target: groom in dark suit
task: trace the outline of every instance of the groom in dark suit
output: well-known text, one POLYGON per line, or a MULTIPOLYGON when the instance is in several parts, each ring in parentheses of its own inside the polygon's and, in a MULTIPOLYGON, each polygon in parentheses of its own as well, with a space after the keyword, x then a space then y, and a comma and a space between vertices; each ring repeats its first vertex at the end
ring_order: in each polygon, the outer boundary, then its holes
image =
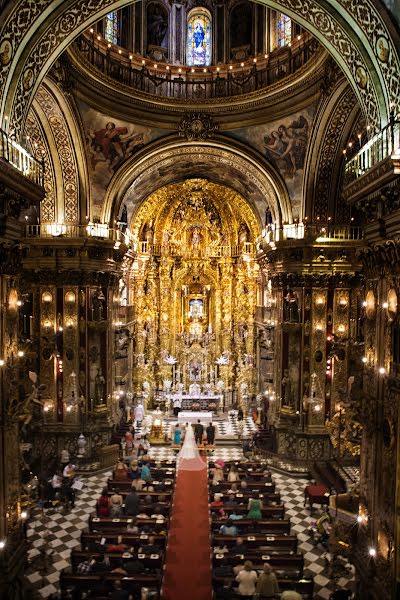
POLYGON ((194 432, 196 444, 202 443, 202 439, 204 430, 204 428, 199 419, 198 421, 194 427, 194 432))
POLYGON ((212 445, 214 444, 215 436, 215 427, 212 422, 207 426, 206 430, 207 438, 207 443, 208 445, 212 445))

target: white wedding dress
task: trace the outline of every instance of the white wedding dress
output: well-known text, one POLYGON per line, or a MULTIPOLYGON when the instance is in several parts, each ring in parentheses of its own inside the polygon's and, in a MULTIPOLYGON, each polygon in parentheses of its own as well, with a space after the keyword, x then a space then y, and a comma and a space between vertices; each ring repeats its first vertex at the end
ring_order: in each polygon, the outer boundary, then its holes
POLYGON ((176 461, 178 470, 200 470, 206 468, 206 462, 201 457, 196 443, 192 426, 190 424, 186 427, 184 443, 179 453, 178 453, 176 461))

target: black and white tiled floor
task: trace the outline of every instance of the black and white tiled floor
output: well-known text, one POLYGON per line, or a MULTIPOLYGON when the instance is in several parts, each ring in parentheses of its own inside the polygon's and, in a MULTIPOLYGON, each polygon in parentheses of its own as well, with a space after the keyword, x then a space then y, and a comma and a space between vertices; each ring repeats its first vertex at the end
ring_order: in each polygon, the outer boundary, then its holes
MULTIPOLYGON (((71 549, 79 546, 81 531, 86 528, 89 516, 94 510, 95 502, 110 473, 108 472, 83 478, 84 487, 77 497, 75 508, 65 515, 54 509, 35 512, 30 521, 28 531, 28 541, 30 545, 29 557, 32 561, 27 577, 32 586, 37 589, 41 598, 47 598, 58 591, 59 575, 62 569, 68 567, 71 549), (40 570, 43 566, 40 554, 42 548, 47 548, 47 571, 40 570)), ((341 588, 352 589, 354 575, 350 566, 348 572, 343 568, 343 576, 335 582, 329 580, 327 561, 330 557, 322 546, 315 546, 309 529, 320 514, 320 509, 315 506, 311 517, 309 507, 304 507, 304 488, 309 481, 273 472, 273 478, 284 502, 286 514, 292 521, 292 532, 299 536, 299 549, 305 556, 305 576, 314 576, 315 588, 314 599, 319 600, 327 600, 334 589, 341 588)), ((216 447, 213 458, 221 458, 225 460, 239 460, 243 454, 239 447, 216 447)), ((176 454, 168 447, 153 447, 150 453, 153 458, 163 460, 173 458, 176 454)))

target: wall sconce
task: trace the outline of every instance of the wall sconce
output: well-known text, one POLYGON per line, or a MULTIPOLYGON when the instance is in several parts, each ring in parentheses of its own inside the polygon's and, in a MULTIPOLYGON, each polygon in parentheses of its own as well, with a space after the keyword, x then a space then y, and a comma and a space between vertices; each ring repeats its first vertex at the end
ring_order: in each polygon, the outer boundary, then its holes
POLYGON ((49 292, 47 291, 42 294, 42 302, 45 303, 51 303, 53 299, 52 294, 49 292))
POLYGON ((47 319, 43 322, 43 324, 44 328, 49 329, 50 329, 51 325, 51 321, 47 319))
POLYGON ((0 540, 0 550, 3 550, 5 548, 6 544, 6 540, 0 540))
POLYGON ((19 350, 17 354, 19 358, 25 357, 24 356, 24 351, 20 350, 19 350))
POLYGON ((341 297, 338 302, 339 306, 343 308, 347 306, 348 303, 347 298, 343 297, 341 297))
POLYGON ((344 333, 346 328, 344 328, 346 327, 342 324, 338 326, 338 332, 340 333, 344 333))
POLYGON ((321 324, 317 324, 315 327, 315 330, 320 332, 323 331, 323 326, 321 324))
POLYGON ((379 370, 379 374, 381 375, 385 375, 386 373, 386 369, 384 367, 380 367, 379 370))
POLYGON ((68 329, 72 329, 73 327, 73 322, 70 318, 67 323, 67 325, 68 329))
POLYGON ((370 557, 375 558, 376 556, 376 549, 374 547, 370 547, 368 551, 370 557))
POLYGON ((0 367, 3 367, 5 365, 5 361, 2 359, 0 359, 0 367))
POLYGON ((325 300, 324 296, 320 295, 316 297, 315 304, 319 306, 323 306, 325 304, 325 300))
POLYGON ((75 293, 73 291, 69 291, 65 294, 65 298, 66 302, 70 303, 74 303, 76 299, 75 293))
POLYGON ((388 303, 387 302, 383 302, 382 304, 382 308, 385 309, 389 308, 388 307, 388 303))

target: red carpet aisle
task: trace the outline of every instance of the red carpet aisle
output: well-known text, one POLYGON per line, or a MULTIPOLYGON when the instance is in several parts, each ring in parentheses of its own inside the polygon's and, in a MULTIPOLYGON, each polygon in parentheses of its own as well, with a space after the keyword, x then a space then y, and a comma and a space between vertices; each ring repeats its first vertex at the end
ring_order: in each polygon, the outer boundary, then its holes
POLYGON ((207 467, 200 470, 189 470, 179 469, 176 483, 168 541, 162 596, 163 600, 212 600, 209 517, 207 467))

